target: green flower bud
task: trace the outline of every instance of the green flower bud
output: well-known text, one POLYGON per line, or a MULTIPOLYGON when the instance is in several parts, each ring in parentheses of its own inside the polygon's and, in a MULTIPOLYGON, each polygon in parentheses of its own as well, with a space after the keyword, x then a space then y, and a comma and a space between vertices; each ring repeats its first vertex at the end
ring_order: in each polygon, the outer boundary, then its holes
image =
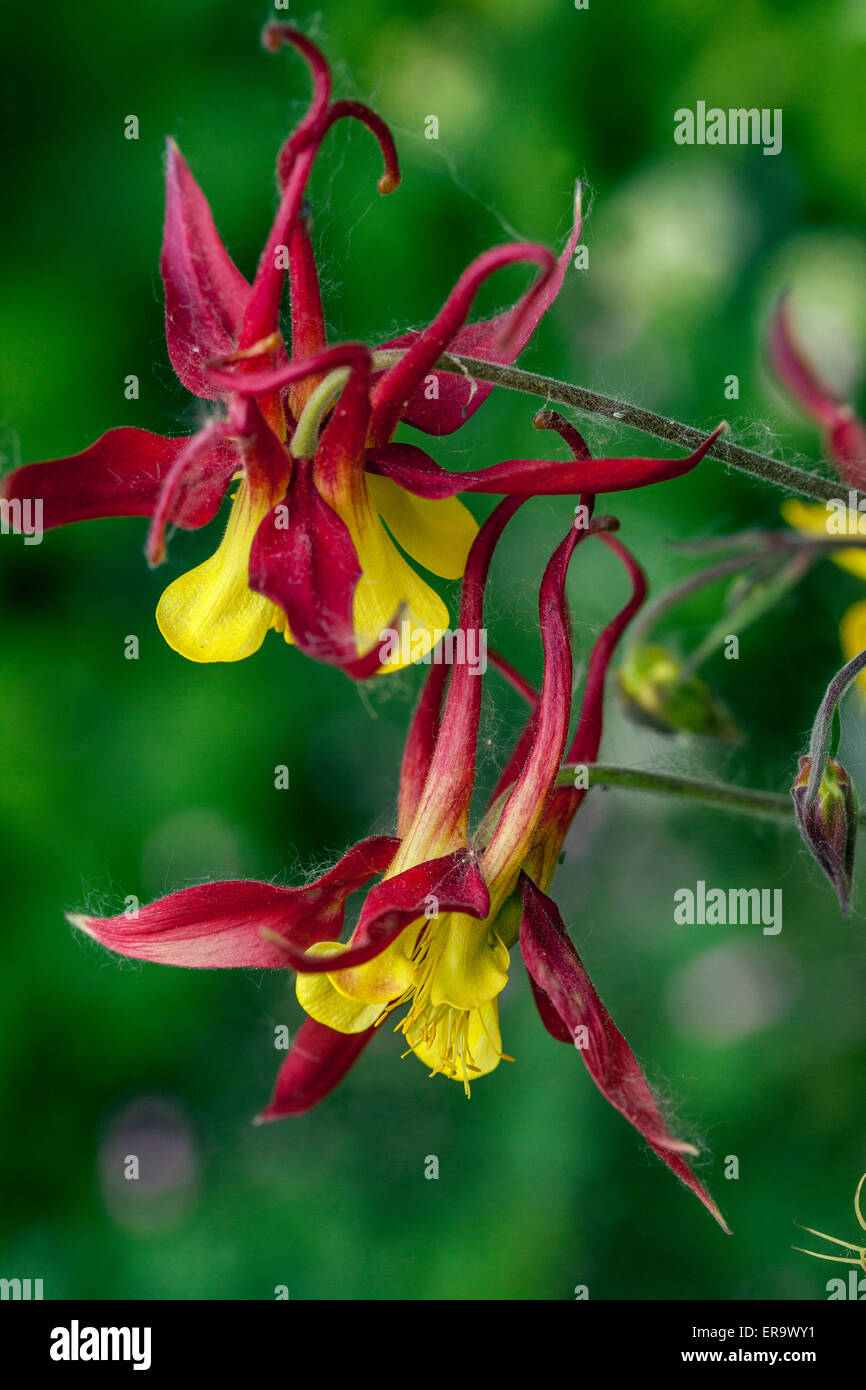
POLYGON ((699 676, 691 675, 682 680, 682 663, 664 648, 652 645, 641 645, 629 651, 618 673, 619 688, 627 711, 633 719, 664 733, 692 733, 739 742, 741 736, 728 711, 699 676))

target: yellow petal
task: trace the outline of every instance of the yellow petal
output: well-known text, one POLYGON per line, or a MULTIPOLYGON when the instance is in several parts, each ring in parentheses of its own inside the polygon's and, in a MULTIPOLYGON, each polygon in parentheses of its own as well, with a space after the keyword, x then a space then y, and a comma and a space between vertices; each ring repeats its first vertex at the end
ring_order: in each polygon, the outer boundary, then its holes
POLYGON ((491 1001, 502 991, 508 979, 509 953, 496 933, 485 924, 465 915, 455 913, 450 915, 445 926, 438 931, 427 961, 430 972, 430 1000, 434 1006, 446 1004, 463 1011, 469 1011, 491 1001))
MULTIPOLYGON (((854 604, 844 613, 840 623, 840 638, 844 657, 847 662, 866 649, 866 599, 854 604)), ((857 684, 861 694, 866 695, 866 670, 857 677, 857 684)))
POLYGON ((393 672, 425 657, 448 627, 449 617, 446 605, 437 593, 417 574, 400 554, 367 498, 353 508, 351 516, 344 516, 355 546, 362 572, 355 591, 353 605, 353 621, 359 653, 367 651, 382 640, 387 631, 395 630, 394 653, 382 664, 381 672, 393 672), (403 623, 407 623, 404 642, 403 623))
MULTIPOLYGON (((781 504, 781 512, 784 520, 795 529, 806 535, 829 537, 840 534, 838 527, 839 514, 837 509, 832 513, 823 503, 807 503, 795 498, 788 498, 781 504)), ((860 578, 866 579, 866 548, 834 551, 828 556, 836 565, 860 578)), ((846 533, 860 537, 859 525, 863 516, 854 510, 846 509, 846 533)))
POLYGON ((229 662, 243 659, 259 649, 268 630, 272 628, 283 632, 286 642, 292 640, 283 611, 270 600, 250 590, 248 579, 250 549, 258 526, 273 504, 267 495, 253 502, 247 483, 242 480, 233 503, 224 537, 217 551, 207 561, 175 580, 163 593, 156 610, 157 623, 167 643, 181 655, 195 662, 229 662))
POLYGON ((390 479, 368 474, 367 481, 373 504, 401 548, 426 569, 447 579, 460 579, 464 572, 469 551, 479 528, 472 514, 458 498, 427 499, 414 496, 390 479))
POLYGON ((415 982, 416 968, 411 956, 417 939, 420 923, 412 923, 402 931, 399 937, 387 948, 365 964, 344 970, 335 970, 328 975, 337 992, 354 1001, 381 1006, 400 997, 415 982))
MULTIPOLYGON (((362 1032, 373 1025, 382 1013, 382 1004, 368 1005, 348 998, 336 989, 328 974, 298 974, 296 985, 298 1001, 311 1018, 339 1032, 349 1034, 362 1032)), ((310 953, 319 955, 338 954, 346 948, 338 942, 320 942, 310 948, 310 953)))
POLYGON ((806 502, 796 498, 788 498, 781 503, 780 510, 785 522, 805 535, 825 534, 828 514, 823 503, 806 502))

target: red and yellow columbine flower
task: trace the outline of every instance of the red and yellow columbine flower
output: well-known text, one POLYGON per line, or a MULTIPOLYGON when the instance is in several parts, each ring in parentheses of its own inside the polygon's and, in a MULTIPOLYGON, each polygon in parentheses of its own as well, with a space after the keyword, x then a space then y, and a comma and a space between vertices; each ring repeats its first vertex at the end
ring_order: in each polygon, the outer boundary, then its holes
MULTIPOLYGON (((804 410, 820 427, 826 454, 845 486, 860 491, 866 490, 866 428, 852 407, 838 398, 802 353, 793 335, 787 297, 782 297, 774 312, 769 327, 769 355, 777 375, 804 410)), ((789 498, 782 505, 782 515, 789 524, 806 535, 824 536, 838 534, 838 521, 844 522, 843 534, 860 535, 860 512, 847 509, 847 498, 841 498, 842 507, 835 507, 832 526, 829 504, 807 502, 797 498, 789 498)), ((840 642, 847 661, 866 648, 866 599, 849 606, 840 623, 840 642)), ((861 579, 866 579, 866 550, 839 548, 831 557, 836 564, 861 579)), ((866 693, 866 676, 861 676, 858 683, 861 691, 866 693)))
MULTIPOLYGON (((577 543, 592 531, 574 526, 544 571, 539 607, 545 658, 542 692, 476 833, 470 832, 469 815, 473 790, 482 680, 465 664, 455 666, 442 710, 446 667, 433 666, 415 715, 404 754, 396 838, 379 837, 357 844, 330 872, 304 889, 240 881, 188 888, 144 908, 133 918, 71 917, 74 924, 111 949, 133 958, 191 966, 292 966, 298 973, 297 994, 308 1016, 278 1077, 264 1120, 307 1111, 337 1084, 385 1020, 396 1015, 407 1046, 432 1071, 460 1082, 468 1094, 471 1082, 495 1069, 503 1056, 497 1007, 518 941, 543 1022, 555 1038, 576 1045, 600 1090, 721 1222, 721 1215, 683 1157, 696 1151, 671 1135, 633 1054, 598 997, 547 892, 564 835, 584 793, 556 785, 568 740, 573 669, 564 591, 567 569, 577 543), (376 874, 348 943, 340 942, 346 898, 376 874)), ((616 540, 598 531, 629 567, 634 590, 628 604, 597 640, 589 664, 585 699, 570 758, 594 758, 600 738, 605 673, 619 635, 645 596, 643 574, 616 540)), ((482 630, 485 579, 497 540, 522 498, 500 502, 473 542, 464 579, 460 626, 466 634, 482 630)), ((546 413, 540 421, 560 428, 585 461, 587 452, 575 432, 546 413)))
MULTIPOLYGON (((229 487, 236 488, 225 534, 213 557, 170 584, 158 604, 157 622, 171 647, 195 662, 234 661, 254 653, 272 628, 310 654, 361 678, 377 670, 378 635, 398 615, 410 624, 413 659, 426 652, 449 621, 444 603, 401 553, 444 578, 459 578, 478 526, 455 494, 466 490, 505 494, 568 493, 592 486, 573 462, 514 460, 464 475, 451 475, 417 447, 392 442, 401 419, 432 435, 450 434, 475 412, 492 388, 432 369, 447 348, 500 363, 514 360, 557 295, 580 233, 579 198, 573 230, 558 261, 542 246, 524 242, 492 249, 468 266, 431 325, 383 346, 405 349, 405 357, 385 369, 365 346, 327 347, 317 271, 303 199, 320 143, 339 119, 358 119, 375 135, 386 161, 378 189, 390 193, 400 180, 392 134, 377 115, 357 102, 331 99, 330 71, 319 50, 292 27, 274 22, 264 30, 264 45, 273 51, 285 42, 300 50, 312 70, 314 91, 308 112, 279 152, 277 171, 281 200, 252 284, 236 269, 218 234, 207 202, 174 142, 169 142, 165 226, 161 261, 169 356, 180 380, 194 395, 218 403, 213 418, 189 438, 166 438, 135 428, 116 428, 76 456, 15 470, 2 483, 6 499, 41 498, 45 528, 103 516, 151 516, 147 553, 153 565, 164 559, 167 524, 193 530, 213 520, 229 487), (477 289, 499 267, 525 261, 539 266, 536 282, 510 313, 465 326, 477 289), (287 266, 291 293, 291 360, 277 322, 287 266)), ((632 487, 672 474, 671 465, 650 460, 610 460, 611 486, 632 487)), ((683 472, 700 458, 700 451, 679 466, 683 472)))

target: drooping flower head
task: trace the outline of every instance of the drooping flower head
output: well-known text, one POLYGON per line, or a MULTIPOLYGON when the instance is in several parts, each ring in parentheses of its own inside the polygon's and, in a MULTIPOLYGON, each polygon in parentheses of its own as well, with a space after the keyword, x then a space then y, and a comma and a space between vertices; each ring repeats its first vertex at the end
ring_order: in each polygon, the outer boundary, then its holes
MULTIPOLYGON (((595 519, 587 526, 572 526, 545 569, 538 602, 545 661, 541 692, 477 830, 470 825, 482 681, 466 664, 453 666, 444 703, 447 667, 433 665, 410 730, 403 762, 396 838, 369 839, 354 847, 331 872, 302 890, 238 881, 186 889, 140 910, 136 919, 75 917, 74 923, 114 951, 140 959, 195 966, 290 966, 298 972, 298 997, 308 1015, 261 1119, 273 1119, 307 1110, 334 1087, 387 1019, 395 1019, 408 1047, 435 1073, 458 1081, 466 1091, 503 1059, 497 998, 507 983, 514 949, 519 943, 543 1022, 555 1038, 575 1045, 601 1091, 721 1222, 720 1213, 685 1161, 695 1149, 672 1136, 635 1058, 594 989, 547 891, 565 834, 584 793, 556 785, 568 744, 573 670, 564 581, 577 544, 596 533, 625 562, 632 581, 632 597, 592 648, 581 715, 568 758, 594 758, 599 745, 605 673, 619 636, 645 595, 644 575, 607 527, 610 519, 595 519), (340 941, 346 898, 376 874, 347 943, 340 941)), ((464 580, 459 627, 466 633, 481 631, 486 577, 497 540, 523 499, 503 500, 486 521, 472 546, 464 580)), ((539 423, 559 427, 588 468, 593 466, 577 433, 545 411, 539 423)), ((595 498, 585 493, 581 499, 591 514, 595 498)))
MULTIPOLYGON (((291 26, 272 22, 263 33, 266 49, 294 46, 310 66, 314 87, 308 112, 277 155, 279 204, 252 282, 238 271, 216 231, 208 203, 173 140, 168 146, 165 225, 161 260, 169 357, 180 380, 196 397, 213 403, 210 420, 187 438, 166 438, 128 426, 110 431, 79 455, 17 469, 2 481, 5 499, 41 498, 45 528, 103 516, 150 516, 147 554, 153 565, 164 559, 167 526, 195 529, 213 520, 228 489, 235 488, 224 538, 211 558, 170 584, 157 606, 158 624, 171 647, 194 661, 234 661, 257 651, 269 629, 356 678, 399 667, 401 659, 377 662, 379 633, 399 616, 411 626, 413 659, 428 652, 449 618, 444 602, 409 560, 447 579, 461 577, 477 525, 456 494, 467 491, 520 495, 574 492, 594 485, 573 462, 512 460, 457 476, 438 466, 423 449, 393 441, 401 419, 433 436, 452 433, 479 408, 491 388, 434 368, 446 349, 497 362, 513 361, 557 296, 580 233, 579 189, 572 230, 558 259, 536 243, 516 243, 488 250, 468 267, 429 326, 383 345, 405 355, 385 367, 368 345, 328 345, 305 193, 315 160, 328 131, 342 119, 359 120, 379 142, 386 165, 378 189, 389 194, 400 182, 395 145, 385 122, 359 102, 332 99, 329 68, 317 47, 291 26), (538 267, 536 280, 512 310, 480 323, 466 324, 478 287, 498 269, 522 261, 538 267), (287 273, 291 306, 291 342, 280 332, 280 307, 287 273)), ((669 463, 635 459, 599 461, 609 487, 634 487, 672 473, 669 463)), ((679 465, 684 472, 703 454, 701 449, 679 465)))
MULTIPOLYGON (((840 479, 848 488, 866 490, 866 427, 851 405, 841 400, 816 370, 801 348, 793 331, 788 295, 779 300, 771 317, 768 332, 768 355, 777 376, 804 411, 820 428, 825 451, 840 479)), ((807 502, 799 498, 787 498, 781 507, 782 515, 790 525, 806 535, 825 536, 832 534, 830 510, 825 504, 807 502)), ((866 648, 866 599, 851 605, 843 615, 840 624, 840 642, 847 661, 866 648)), ((866 579, 866 551, 840 548, 830 556, 835 564, 862 579, 866 579)), ((848 512, 847 498, 840 498, 838 507, 833 508, 835 526, 841 516, 854 535, 859 535, 860 512, 848 512)), ((866 676, 861 676, 857 685, 866 697, 866 676)))
POLYGON ((799 760, 797 777, 791 790, 798 827, 804 842, 831 882, 844 912, 849 912, 854 869, 854 854, 858 824, 858 799, 853 783, 845 767, 837 758, 827 758, 814 800, 810 802, 808 794, 812 775, 812 759, 805 754, 799 760))

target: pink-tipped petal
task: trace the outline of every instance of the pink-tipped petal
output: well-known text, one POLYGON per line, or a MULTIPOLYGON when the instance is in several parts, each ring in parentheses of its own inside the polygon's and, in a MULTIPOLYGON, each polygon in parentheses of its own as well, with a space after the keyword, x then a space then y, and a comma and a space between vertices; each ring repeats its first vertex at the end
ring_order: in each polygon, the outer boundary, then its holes
MULTIPOLYGON (((448 348, 451 353, 502 364, 511 364, 525 348, 539 323, 558 296, 581 234, 580 196, 578 190, 573 227, 552 273, 544 283, 505 346, 502 342, 503 332, 507 330, 512 310, 489 319, 467 325, 456 334, 448 348)), ((440 436, 455 432, 478 410, 493 389, 492 385, 482 382, 472 382, 462 375, 436 372, 438 397, 429 400, 426 382, 417 387, 410 396, 401 418, 407 423, 429 434, 440 436)), ((402 335, 383 345, 384 349, 409 348, 418 340, 419 333, 414 331, 402 335)))
POLYGON ((725 1231, 729 1231, 718 1208, 681 1155, 695 1152, 692 1146, 677 1140, 670 1132, 631 1049, 611 1019, 570 940, 555 904, 524 874, 520 883, 524 909, 520 932, 521 951, 535 988, 536 999, 542 1001, 541 1015, 547 1029, 557 1040, 573 1042, 602 1094, 637 1129, 657 1155, 696 1196, 725 1231))
MULTIPOLYGON (((189 437, 168 438, 130 426, 109 431, 83 452, 63 459, 30 464, 11 472, 0 481, 0 496, 9 500, 40 499, 43 505, 43 528, 49 529, 70 523, 107 517, 152 515, 161 490, 172 469, 189 445, 189 437)), ((174 524, 190 530, 203 525, 217 513, 225 488, 224 465, 230 463, 228 449, 216 442, 203 469, 196 475, 195 484, 176 493, 167 518, 174 524)))
POLYGON ((257 1118, 257 1124, 305 1113, 315 1106, 338 1085, 376 1033, 375 1026, 356 1034, 339 1033, 312 1019, 306 1018, 279 1073, 271 1100, 257 1118))
POLYGON ((210 883, 187 888, 130 913, 110 918, 97 918, 82 914, 67 914, 71 923, 111 950, 129 958, 196 968, 283 968, 288 964, 284 949, 263 935, 263 929, 297 943, 300 950, 340 935, 347 898, 389 865, 400 842, 385 836, 370 838, 352 847, 332 869, 304 888, 285 888, 266 883, 243 880, 210 883))
POLYGON ((165 291, 165 313, 167 345, 172 365, 183 385, 198 397, 213 398, 216 393, 202 370, 210 358, 231 352, 237 344, 251 287, 235 266, 216 230, 209 205, 174 141, 169 141, 166 177, 166 199, 163 241, 160 265, 165 291))

